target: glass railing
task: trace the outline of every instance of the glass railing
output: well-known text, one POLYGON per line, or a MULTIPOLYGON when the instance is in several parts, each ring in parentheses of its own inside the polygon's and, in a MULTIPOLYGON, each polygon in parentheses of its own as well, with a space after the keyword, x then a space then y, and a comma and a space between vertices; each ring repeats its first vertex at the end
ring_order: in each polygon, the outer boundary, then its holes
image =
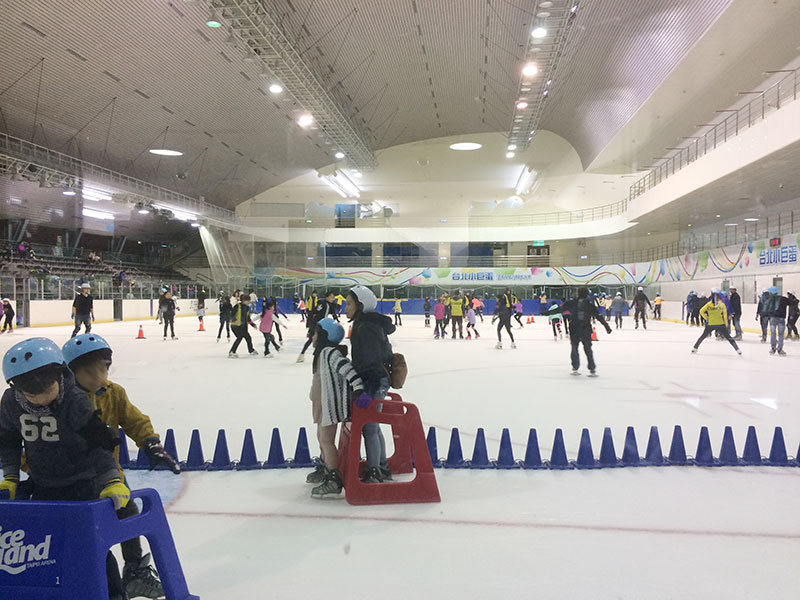
POLYGON ((751 92, 755 97, 745 105, 737 109, 725 109, 717 112, 727 115, 719 122, 706 125, 708 129, 701 135, 694 135, 681 138, 683 143, 669 149, 658 165, 651 168, 647 174, 632 185, 629 192, 628 200, 632 201, 680 170, 763 119, 769 114, 780 109, 785 104, 797 99, 798 89, 798 69, 773 72, 786 74, 779 81, 765 90, 751 92))

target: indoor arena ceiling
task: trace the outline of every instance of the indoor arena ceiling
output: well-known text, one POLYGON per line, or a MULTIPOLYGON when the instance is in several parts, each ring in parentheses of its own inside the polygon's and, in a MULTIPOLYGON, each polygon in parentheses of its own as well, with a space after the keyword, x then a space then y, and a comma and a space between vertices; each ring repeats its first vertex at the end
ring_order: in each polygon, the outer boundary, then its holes
MULTIPOLYGON (((271 95, 259 62, 246 62, 242 44, 231 38, 225 28, 211 29, 205 25, 209 12, 207 1, 4 0, 0 22, 0 128, 10 134, 229 208, 300 173, 334 162, 334 151, 318 129, 301 129, 295 121, 301 109, 285 94, 271 95), (147 152, 157 146, 185 152, 179 159, 160 158, 147 152)), ((508 130, 520 79, 521 55, 542 0, 264 0, 284 31, 373 149, 442 136, 508 130)), ((566 138, 575 148, 585 166, 591 162, 730 4, 731 0, 576 0, 578 15, 557 71, 540 126, 566 138)))

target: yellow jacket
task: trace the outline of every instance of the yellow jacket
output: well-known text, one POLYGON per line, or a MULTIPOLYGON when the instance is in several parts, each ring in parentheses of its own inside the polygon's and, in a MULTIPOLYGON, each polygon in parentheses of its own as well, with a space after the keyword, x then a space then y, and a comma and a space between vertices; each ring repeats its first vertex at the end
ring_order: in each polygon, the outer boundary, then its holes
POLYGON ((713 326, 723 325, 728 326, 727 310, 724 303, 720 301, 716 305, 710 300, 708 303, 701 308, 699 313, 701 317, 707 321, 708 325, 713 326))
MULTIPOLYGON (((115 429, 119 428, 140 447, 149 438, 158 437, 148 416, 144 414, 131 403, 124 388, 119 385, 109 381, 106 386, 96 393, 86 392, 95 410, 101 410, 100 419, 115 429)), ((114 455, 119 466, 119 448, 115 448, 114 455)))
POLYGON ((463 311, 464 301, 463 297, 456 298, 450 298, 449 303, 451 310, 451 316, 459 317, 464 315, 463 311))

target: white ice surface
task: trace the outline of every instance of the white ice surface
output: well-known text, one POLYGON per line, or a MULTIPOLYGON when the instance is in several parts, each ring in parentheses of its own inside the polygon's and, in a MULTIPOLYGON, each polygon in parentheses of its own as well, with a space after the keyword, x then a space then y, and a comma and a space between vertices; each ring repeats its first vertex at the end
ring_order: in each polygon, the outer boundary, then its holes
MULTIPOLYGON (((800 490, 800 468, 668 468, 579 471, 436 471, 442 504, 353 507, 342 500, 318 501, 309 498, 303 470, 169 474, 130 472, 133 487, 154 487, 162 492, 191 591, 205 599, 296 598, 305 597, 392 598, 796 598, 798 589, 797 562, 800 557, 800 521, 795 507, 800 490)), ((600 378, 570 377, 568 341, 554 342, 545 322, 514 330, 519 349, 497 351, 488 318, 479 341, 432 340, 420 317, 407 316, 392 342, 407 358, 411 372, 402 396, 420 407, 424 426, 437 426, 440 456, 446 453, 450 427, 460 427, 465 456, 471 455, 476 427, 485 428, 490 457, 496 455, 502 427, 510 427, 516 457, 523 457, 529 428, 537 428, 543 457, 548 458, 555 428, 562 427, 570 459, 576 456, 581 429, 588 426, 597 456, 604 426, 612 426, 617 453, 621 455, 626 425, 635 426, 641 454, 651 425, 658 425, 666 454, 675 424, 682 425, 688 454, 694 454, 700 426, 709 426, 714 454, 718 454, 725 424, 733 426, 740 455, 748 424, 757 426, 762 454, 768 454, 774 426, 783 425, 789 455, 795 455, 800 439, 800 413, 796 390, 800 345, 787 342, 788 358, 772 357, 754 334, 746 334, 742 358, 726 343, 707 339, 696 356, 688 352, 700 330, 669 323, 650 323, 647 331, 632 329, 632 321, 594 345, 600 378)), ((195 318, 177 318, 178 341, 163 341, 152 323, 144 323, 148 340, 133 340, 139 323, 100 324, 94 329, 109 340, 115 350, 111 378, 127 388, 130 398, 151 417, 158 431, 174 428, 183 459, 193 427, 200 429, 207 458, 211 456, 218 428, 225 428, 232 456, 238 455, 244 428, 253 428, 260 460, 266 458, 271 427, 280 427, 287 456, 293 452, 299 426, 305 425, 314 444, 308 397, 311 362, 294 363, 305 333, 296 316, 291 320, 284 351, 274 359, 250 358, 242 348, 239 360, 227 360, 227 344, 214 342, 216 318, 206 318, 211 330, 199 334, 195 318)), ((29 335, 46 335, 63 344, 69 334, 69 327, 24 330, 0 336, 0 351, 29 335)))

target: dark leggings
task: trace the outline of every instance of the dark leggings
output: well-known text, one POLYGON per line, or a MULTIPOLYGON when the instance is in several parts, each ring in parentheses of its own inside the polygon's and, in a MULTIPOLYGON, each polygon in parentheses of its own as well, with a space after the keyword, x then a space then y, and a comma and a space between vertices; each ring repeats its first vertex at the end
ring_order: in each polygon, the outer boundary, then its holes
POLYGON ((426 311, 424 315, 425 319, 424 323, 426 327, 430 325, 430 312, 428 311, 426 311))
POLYGON ((225 331, 226 329, 227 338, 230 339, 230 327, 231 317, 226 317, 220 316, 220 324, 217 337, 219 339, 221 336, 224 327, 225 331))
POLYGON ((394 317, 394 324, 397 325, 402 325, 401 314, 402 313, 395 312, 394 317))
POLYGON ((470 335, 470 331, 469 331, 471 328, 477 337, 479 335, 476 329, 476 327, 474 323, 467 323, 466 327, 467 335, 470 335))
POLYGON ((238 347, 242 340, 245 340, 248 352, 254 352, 254 348, 252 343, 252 339, 247 329, 247 325, 237 325, 233 326, 230 326, 236 338, 230 350, 231 353, 236 353, 238 347))
POLYGON ((523 313, 516 313, 515 312, 514 317, 520 325, 520 327, 524 327, 523 326, 521 319, 522 315, 523 317, 523 313))
POLYGON ((444 324, 444 319, 436 319, 435 322, 435 335, 439 335, 443 336, 446 335, 444 324))
POLYGON ((735 341, 731 337, 727 327, 724 325, 706 325, 703 332, 695 343, 694 348, 697 349, 704 340, 711 335, 712 332, 717 332, 722 337, 726 339, 732 345, 735 350, 739 350, 735 341))
POLYGON ((276 321, 274 323, 275 329, 277 333, 279 341, 283 341, 280 324, 276 321))
POLYGON ((788 336, 791 338, 792 336, 796 337, 800 337, 798 334, 798 330, 796 324, 800 315, 794 314, 787 319, 788 336))
POLYGON ((556 320, 551 322, 552 329, 553 331, 554 337, 561 333, 561 322, 560 320, 556 320))
POLYGON ((618 312, 614 314, 615 322, 616 327, 621 328, 623 320, 622 313, 618 312))
POLYGON ((508 312, 501 312, 498 316, 499 320, 497 330, 498 341, 502 341, 501 335, 501 331, 504 326, 513 344, 514 338, 511 328, 511 314, 508 312))
POLYGON ((4 330, 9 329, 7 330, 13 331, 13 321, 14 317, 9 315, 5 315, 5 321, 2 330, 4 330))
POLYGON ((171 333, 171 337, 175 337, 174 326, 174 315, 168 314, 164 314, 163 318, 164 322, 164 330, 163 337, 166 337, 168 328, 169 327, 171 333))
POLYGON ((275 340, 275 337, 269 332, 262 332, 264 336, 265 342, 265 350, 264 354, 268 356, 270 352, 269 348, 271 342, 278 352, 280 348, 275 340))

